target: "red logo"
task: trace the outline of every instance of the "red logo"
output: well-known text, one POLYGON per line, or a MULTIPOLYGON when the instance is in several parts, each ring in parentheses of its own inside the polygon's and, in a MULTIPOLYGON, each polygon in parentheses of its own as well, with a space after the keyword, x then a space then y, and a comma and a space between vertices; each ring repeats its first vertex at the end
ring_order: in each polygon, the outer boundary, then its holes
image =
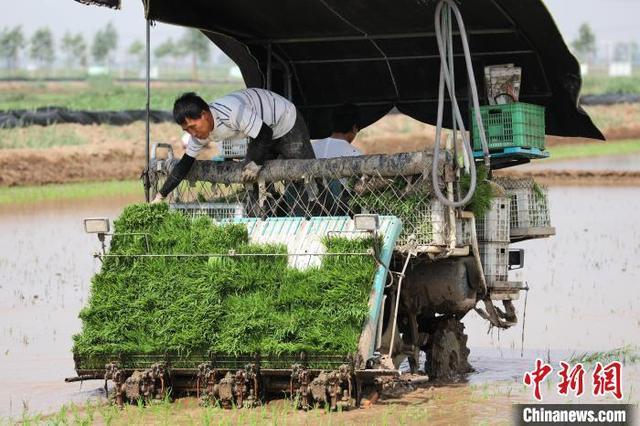
POLYGON ((538 401, 542 400, 540 389, 540 385, 551 372, 552 368, 550 365, 543 363, 543 361, 537 358, 536 363, 536 368, 532 372, 528 372, 524 374, 523 380, 524 384, 528 386, 534 386, 534 396, 538 401))
MULTIPOLYGON (((622 364, 616 360, 604 366, 599 362, 596 363, 592 374, 592 394, 595 396, 603 396, 609 393, 619 400, 623 398, 621 377, 622 369, 622 364)), ((559 395, 567 396, 572 391, 576 397, 580 397, 584 392, 585 388, 584 384, 585 370, 582 364, 578 363, 572 367, 568 362, 560 361, 561 370, 557 372, 560 380, 557 386, 557 391, 559 395)), ((533 388, 533 395, 536 400, 541 401, 542 397, 540 386, 553 370, 552 366, 543 362, 542 360, 536 359, 535 367, 533 371, 526 372, 523 377, 524 384, 533 388)))
POLYGON ((609 392, 615 396, 618 400, 622 399, 621 374, 621 363, 617 361, 614 361, 604 366, 599 362, 597 362, 592 376, 593 382, 593 395, 595 396, 604 395, 609 392))
POLYGON ((584 377, 585 371, 581 363, 576 364, 570 371, 570 365, 562 360, 560 364, 562 368, 558 375, 562 379, 558 385, 558 393, 561 395, 568 395, 569 390, 574 391, 576 398, 582 395, 584 391, 584 377))

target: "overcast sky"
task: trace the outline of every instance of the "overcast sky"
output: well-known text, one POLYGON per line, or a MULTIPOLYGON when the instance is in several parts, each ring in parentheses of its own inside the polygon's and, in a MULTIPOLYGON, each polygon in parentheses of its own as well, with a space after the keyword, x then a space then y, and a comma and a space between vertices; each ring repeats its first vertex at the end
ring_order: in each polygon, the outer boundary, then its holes
MULTIPOLYGON (((90 38, 97 29, 102 27, 111 20, 117 28, 120 38, 120 48, 125 49, 136 39, 144 40, 144 23, 142 2, 138 0, 123 0, 123 9, 118 11, 100 7, 82 5, 72 0, 24 0, 17 2, 2 0, 3 4, 0 16, 0 28, 21 25, 28 37, 37 27, 49 26, 53 31, 58 41, 66 31, 81 32, 90 38)), ((640 0, 546 0, 545 3, 555 18, 564 37, 569 42, 574 38, 581 23, 588 22, 593 28, 599 43, 613 43, 619 41, 640 41, 640 0)), ((183 29, 159 23, 152 31, 152 42, 155 46, 170 36, 176 38, 181 35, 183 29)))

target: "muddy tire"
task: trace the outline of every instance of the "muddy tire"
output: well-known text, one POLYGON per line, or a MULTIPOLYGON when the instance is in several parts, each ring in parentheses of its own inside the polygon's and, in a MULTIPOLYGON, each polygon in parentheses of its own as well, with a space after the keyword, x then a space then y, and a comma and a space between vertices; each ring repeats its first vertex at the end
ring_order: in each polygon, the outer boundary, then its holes
POLYGON ((433 334, 429 337, 426 348, 426 359, 425 370, 431 380, 449 382, 458 380, 463 375, 472 372, 473 369, 467 360, 470 352, 467 346, 467 337, 464 333, 464 325, 459 321, 453 318, 439 320, 433 334))

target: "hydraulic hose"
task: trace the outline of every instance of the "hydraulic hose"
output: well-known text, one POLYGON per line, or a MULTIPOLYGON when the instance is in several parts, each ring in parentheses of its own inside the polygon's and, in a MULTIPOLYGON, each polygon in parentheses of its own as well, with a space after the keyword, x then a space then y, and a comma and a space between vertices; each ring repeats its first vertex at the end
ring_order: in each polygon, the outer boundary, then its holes
POLYGON ((455 208, 464 206, 470 201, 474 194, 477 182, 476 168, 472 149, 455 95, 453 60, 453 32, 451 14, 452 10, 459 28, 464 54, 474 111, 480 135, 485 165, 489 166, 489 154, 487 142, 479 107, 479 100, 467 37, 461 13, 453 0, 440 0, 436 7, 435 14, 435 31, 441 63, 439 82, 438 107, 432 173, 432 186, 437 199, 446 206, 455 208), (439 161, 444 107, 445 85, 452 104, 452 119, 456 123, 462 137, 463 153, 468 160, 470 177, 470 186, 466 195, 459 201, 450 200, 442 194, 439 185, 438 167, 439 161))

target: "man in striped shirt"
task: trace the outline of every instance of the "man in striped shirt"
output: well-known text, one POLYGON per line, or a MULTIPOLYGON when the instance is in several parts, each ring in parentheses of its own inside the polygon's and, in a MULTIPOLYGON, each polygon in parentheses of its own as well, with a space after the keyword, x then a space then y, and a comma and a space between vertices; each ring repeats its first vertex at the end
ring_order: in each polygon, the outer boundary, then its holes
POLYGON ((182 94, 174 103, 173 115, 175 120, 189 136, 185 154, 172 171, 156 196, 154 202, 162 201, 188 174, 199 152, 211 142, 244 138, 251 138, 244 163, 242 177, 245 182, 255 180, 265 161, 278 158, 290 159, 294 158, 311 159, 315 158, 306 126, 302 117, 296 109, 295 105, 283 97, 267 90, 255 88, 248 88, 231 93, 208 104, 193 92, 182 94))

